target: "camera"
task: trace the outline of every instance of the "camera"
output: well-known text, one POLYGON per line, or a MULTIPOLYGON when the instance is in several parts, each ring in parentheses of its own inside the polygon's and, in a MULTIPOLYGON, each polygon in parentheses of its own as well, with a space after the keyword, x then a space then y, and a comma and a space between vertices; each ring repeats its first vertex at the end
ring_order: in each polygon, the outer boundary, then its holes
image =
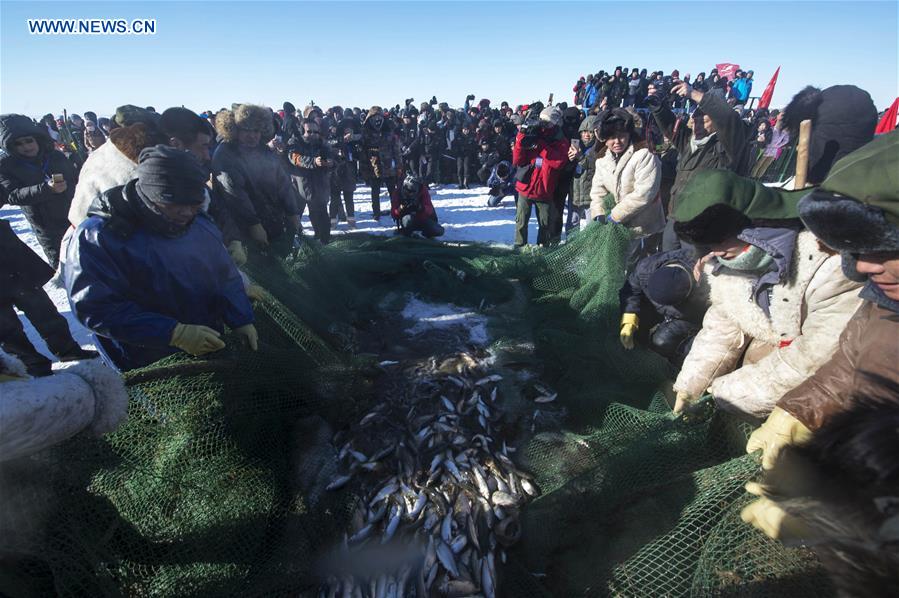
POLYGON ((521 124, 519 131, 526 136, 537 135, 542 127, 542 123, 537 116, 529 115, 521 124))

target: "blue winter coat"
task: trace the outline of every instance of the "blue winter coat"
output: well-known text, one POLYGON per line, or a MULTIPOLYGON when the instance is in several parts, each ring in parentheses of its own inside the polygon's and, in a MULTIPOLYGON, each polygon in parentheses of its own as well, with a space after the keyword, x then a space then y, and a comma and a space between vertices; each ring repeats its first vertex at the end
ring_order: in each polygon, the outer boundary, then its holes
MULTIPOLYGON (((110 214, 102 216, 92 209, 91 216, 78 227, 68 247, 65 278, 71 309, 79 321, 94 332, 97 342, 119 369, 127 370, 148 365, 179 350, 168 345, 176 323, 204 325, 222 332, 225 324, 232 329, 254 322, 254 315, 239 273, 222 243, 221 233, 212 221, 201 212, 182 236, 169 237, 156 234, 131 222, 124 235, 119 225, 110 226, 110 214)), ((127 185, 104 193, 103 202, 133 194, 133 181, 127 185)))
POLYGON ((591 84, 587 86, 587 88, 583 104, 583 108, 585 113, 589 113, 589 110, 593 107, 597 100, 598 96, 598 91, 597 87, 591 84))
POLYGON ((745 78, 739 78, 732 83, 732 95, 739 103, 744 103, 748 100, 752 87, 752 80, 745 78))

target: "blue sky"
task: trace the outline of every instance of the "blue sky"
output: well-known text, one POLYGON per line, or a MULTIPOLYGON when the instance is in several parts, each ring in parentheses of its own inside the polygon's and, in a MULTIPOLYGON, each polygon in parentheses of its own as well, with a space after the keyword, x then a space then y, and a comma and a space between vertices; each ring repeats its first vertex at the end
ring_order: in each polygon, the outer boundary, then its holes
POLYGON ((552 91, 558 101, 571 101, 571 87, 578 76, 619 65, 695 74, 721 62, 733 62, 756 72, 754 95, 760 93, 779 64, 782 68, 772 107, 782 106, 804 85, 856 84, 870 92, 879 110, 886 108, 898 94, 897 2, 595 2, 585 3, 521 2, 227 2, 20 2, 0 0, 0 111, 31 114, 94 111, 103 116, 121 104, 153 105, 158 109, 181 104, 198 111, 216 109, 234 102, 253 102, 279 107, 286 98, 299 107, 312 100, 321 105, 393 105, 413 96, 417 103, 434 95, 457 106, 468 93, 514 104, 543 99, 552 91), (155 36, 38 36, 27 33, 28 18, 153 18, 158 22, 155 36))

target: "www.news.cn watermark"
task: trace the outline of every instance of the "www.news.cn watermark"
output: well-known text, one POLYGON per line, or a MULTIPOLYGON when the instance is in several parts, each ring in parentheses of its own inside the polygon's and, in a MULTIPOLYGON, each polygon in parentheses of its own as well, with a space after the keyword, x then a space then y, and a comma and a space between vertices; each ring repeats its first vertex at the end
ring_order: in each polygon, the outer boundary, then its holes
POLYGON ((36 35, 156 35, 156 19, 151 19, 27 19, 29 34, 36 35))

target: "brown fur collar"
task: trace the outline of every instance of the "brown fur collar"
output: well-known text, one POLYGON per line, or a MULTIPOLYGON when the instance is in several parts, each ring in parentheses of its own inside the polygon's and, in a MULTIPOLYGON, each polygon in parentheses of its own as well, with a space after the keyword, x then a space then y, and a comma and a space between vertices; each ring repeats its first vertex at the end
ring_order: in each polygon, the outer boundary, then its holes
POLYGON ((150 129, 143 123, 138 123, 128 126, 114 129, 110 132, 109 139, 128 159, 136 164, 141 151, 147 147, 151 147, 161 142, 157 137, 156 133, 150 129))

